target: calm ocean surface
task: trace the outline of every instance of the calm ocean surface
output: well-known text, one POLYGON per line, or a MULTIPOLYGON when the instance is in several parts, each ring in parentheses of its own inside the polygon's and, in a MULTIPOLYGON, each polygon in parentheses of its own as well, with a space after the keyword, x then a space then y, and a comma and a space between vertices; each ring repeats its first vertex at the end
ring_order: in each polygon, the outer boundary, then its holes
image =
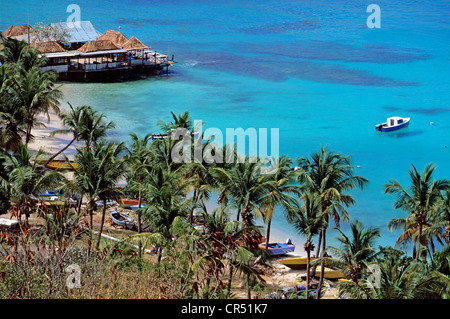
MULTIPOLYGON (((1 0, 0 31, 14 24, 67 21, 66 7, 74 2, 81 7, 81 20, 90 20, 99 32, 119 28, 128 37, 135 36, 158 52, 173 54, 177 62, 171 69, 171 75, 130 82, 103 84, 63 84, 64 100, 74 105, 88 104, 107 114, 117 124, 116 137, 125 140, 132 131, 141 134, 157 131, 156 122, 161 119, 170 121, 170 110, 179 113, 189 110, 194 119, 206 121, 206 128, 280 128, 280 153, 295 157, 308 155, 323 145, 336 151, 352 155, 357 174, 370 179, 370 185, 363 191, 352 192, 357 202, 349 211, 352 219, 359 219, 367 226, 382 227, 382 236, 377 243, 381 245, 393 245, 399 234, 387 231, 386 225, 390 219, 407 215, 392 208, 393 198, 383 194, 383 184, 393 177, 405 185, 409 184, 408 171, 412 163, 421 171, 429 161, 437 165, 436 177, 450 177, 450 86, 448 78, 450 71, 450 2, 442 0, 426 1, 399 0, 375 1, 340 0, 336 1, 255 1, 179 1, 107 0, 87 1, 13 1, 1 0), (395 115, 412 117, 410 127, 396 133, 384 134, 375 131, 373 126, 395 115), (368 29, 366 7, 373 2, 381 7, 381 29, 368 29)), ((303 253, 302 240, 284 220, 282 212, 275 216, 273 239, 284 241, 288 236, 298 245, 298 252, 303 253)), ((336 244, 331 232, 327 243, 336 244)))

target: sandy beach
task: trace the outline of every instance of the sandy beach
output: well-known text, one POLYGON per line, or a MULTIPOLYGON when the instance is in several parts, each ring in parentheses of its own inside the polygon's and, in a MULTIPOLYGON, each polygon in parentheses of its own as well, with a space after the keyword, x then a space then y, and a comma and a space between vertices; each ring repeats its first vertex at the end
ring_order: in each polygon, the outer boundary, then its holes
MULTIPOLYGON (((50 136, 50 133, 55 130, 65 128, 62 121, 56 113, 52 111, 47 118, 47 115, 39 115, 38 120, 47 126, 44 128, 36 128, 32 129, 32 134, 35 138, 27 145, 32 152, 36 152, 40 149, 42 149, 50 156, 54 154, 66 146, 70 142, 72 138, 72 134, 58 134, 55 136, 50 136)), ((77 145, 75 144, 78 142, 75 142, 63 153, 71 159, 77 145)), ((57 158, 62 158, 62 154, 57 158)))

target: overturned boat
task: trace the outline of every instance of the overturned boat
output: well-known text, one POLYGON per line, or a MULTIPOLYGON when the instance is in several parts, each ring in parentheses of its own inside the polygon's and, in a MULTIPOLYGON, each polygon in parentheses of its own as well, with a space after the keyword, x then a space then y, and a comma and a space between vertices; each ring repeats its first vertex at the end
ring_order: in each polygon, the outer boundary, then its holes
POLYGON ((113 222, 117 225, 124 227, 128 229, 133 229, 134 227, 134 220, 128 214, 122 213, 114 210, 110 210, 109 213, 113 222))

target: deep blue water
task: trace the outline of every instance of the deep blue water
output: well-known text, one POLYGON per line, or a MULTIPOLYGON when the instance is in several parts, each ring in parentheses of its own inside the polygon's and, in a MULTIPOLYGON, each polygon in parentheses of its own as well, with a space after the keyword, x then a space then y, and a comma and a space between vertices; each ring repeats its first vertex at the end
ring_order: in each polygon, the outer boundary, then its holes
MULTIPOLYGON (((294 158, 307 155, 324 145, 336 151, 353 155, 353 164, 361 166, 355 172, 369 179, 370 183, 364 191, 353 191, 357 204, 348 209, 352 218, 362 220, 366 226, 382 227, 383 231, 378 245, 393 245, 399 234, 387 231, 386 224, 390 219, 407 215, 392 208, 393 198, 383 193, 383 184, 393 178, 408 185, 408 170, 413 163, 420 171, 429 161, 437 164, 436 177, 450 177, 449 147, 450 143, 450 85, 448 79, 450 72, 450 1, 365 1, 349 0, 327 1, 197 1, 130 1, 84 1, 76 1, 81 9, 81 20, 90 20, 99 32, 119 28, 128 37, 135 36, 157 51, 174 55, 177 62, 171 69, 170 75, 137 81, 106 84, 64 84, 65 100, 74 105, 89 104, 103 112, 118 125, 115 137, 125 139, 132 132, 143 134, 157 131, 156 123, 161 119, 170 121, 170 110, 179 113, 189 110, 195 119, 207 122, 205 127, 230 128, 280 128, 280 152, 294 158), (410 128, 388 134, 376 133, 373 126, 394 115, 412 117, 410 128), (381 29, 368 29, 366 8, 372 2, 381 7, 381 29)), ((0 30, 4 30, 12 24, 65 22, 69 14, 65 10, 72 1, 1 1, 0 30)), ((280 240, 290 237, 301 246, 301 240, 279 211, 275 218, 275 239, 280 240)), ((336 244, 330 236, 329 243, 336 244)))

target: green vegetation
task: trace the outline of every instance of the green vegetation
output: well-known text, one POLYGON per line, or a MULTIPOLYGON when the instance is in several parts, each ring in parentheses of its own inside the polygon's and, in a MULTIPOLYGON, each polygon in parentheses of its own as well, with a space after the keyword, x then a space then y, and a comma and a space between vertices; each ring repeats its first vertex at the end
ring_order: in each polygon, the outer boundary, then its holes
MULTIPOLYGON (((19 219, 26 217, 17 231, 3 230, 0 234, 0 298, 234 298, 237 292, 236 282, 241 283, 248 299, 255 293, 265 297, 264 280, 256 264, 270 261, 267 251, 257 248, 264 235, 269 241, 271 220, 275 211, 281 211, 295 230, 305 238, 304 249, 308 257, 306 282, 307 296, 316 267, 322 267, 318 287, 324 282, 324 266, 340 268, 348 280, 337 283, 340 295, 349 298, 443 298, 450 297, 450 185, 448 180, 432 178, 436 167, 430 164, 420 174, 413 165, 410 171, 411 183, 406 188, 393 179, 385 185, 385 193, 395 195, 394 207, 408 213, 404 219, 392 219, 387 227, 403 231, 394 247, 375 247, 380 229, 365 226, 357 220, 352 221, 347 209, 357 203, 350 192, 355 189, 363 189, 368 182, 364 177, 355 175, 350 157, 325 148, 297 160, 298 166, 293 170, 294 160, 284 155, 270 163, 276 168, 271 174, 264 174, 262 160, 236 161, 241 156, 228 146, 218 151, 236 160, 231 162, 213 163, 202 161, 179 163, 171 158, 178 141, 171 138, 151 140, 150 135, 139 136, 132 133, 130 144, 108 140, 108 134, 115 126, 91 106, 71 106, 67 112, 59 109, 60 92, 55 73, 39 71, 43 60, 35 50, 16 40, 6 40, 0 48, 0 212, 19 219), (145 203, 137 211, 137 231, 117 243, 103 240, 107 201, 120 199, 125 193, 145 203), (60 116, 66 128, 51 134, 71 134, 70 143, 53 155, 42 151, 31 153, 27 146, 33 138, 32 128, 44 126, 37 118, 53 109, 60 116), (70 177, 64 170, 49 170, 44 167, 76 142, 78 143, 70 177), (47 190, 60 191, 69 198, 76 198, 75 204, 68 200, 59 205, 48 205, 34 197, 47 190), (326 247, 327 228, 333 223, 337 231, 340 247, 326 247), (213 194, 217 195, 219 207, 211 211, 206 204, 213 194), (72 265, 79 266, 79 280, 66 270, 72 265), (346 234, 340 227, 342 222, 350 222, 350 233, 346 234), (43 224, 29 223, 30 216, 41 217, 43 224), (331 253, 333 257, 310 259, 315 248, 317 257, 331 253), (413 242, 412 257, 402 250, 413 242), (120 180, 126 180, 127 186, 123 189, 115 187, 120 180), (267 226, 265 230, 256 224, 259 218, 267 226), (78 284, 75 289, 67 283, 78 284), (101 216, 97 224, 94 216, 101 216)), ((180 127, 195 132, 189 111, 179 115, 172 113, 173 122, 158 122, 163 134, 180 127)))

